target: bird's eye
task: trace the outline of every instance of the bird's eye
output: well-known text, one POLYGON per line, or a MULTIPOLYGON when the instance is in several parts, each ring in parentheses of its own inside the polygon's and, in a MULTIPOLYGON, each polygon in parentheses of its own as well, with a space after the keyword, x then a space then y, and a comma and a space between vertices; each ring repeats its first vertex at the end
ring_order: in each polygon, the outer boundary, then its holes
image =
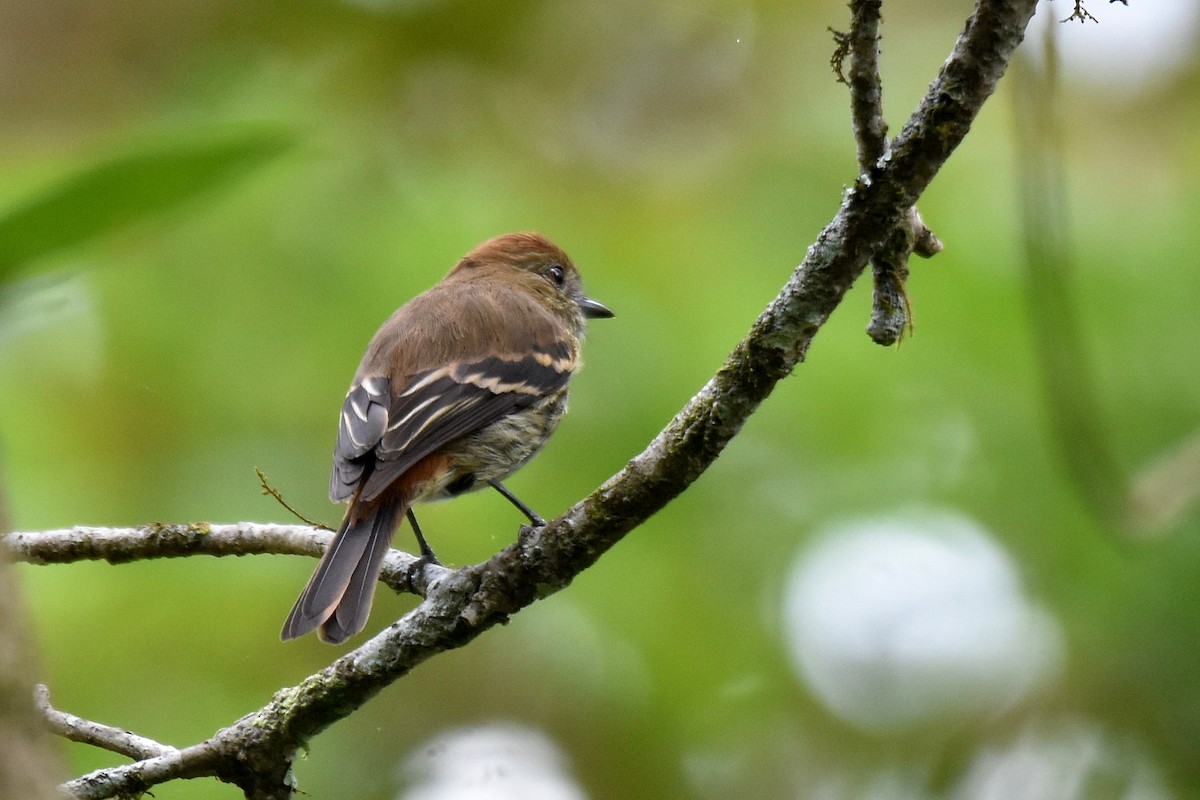
POLYGON ((547 276, 555 285, 560 287, 563 286, 565 279, 565 273, 562 266, 555 264, 548 267, 546 271, 547 276))

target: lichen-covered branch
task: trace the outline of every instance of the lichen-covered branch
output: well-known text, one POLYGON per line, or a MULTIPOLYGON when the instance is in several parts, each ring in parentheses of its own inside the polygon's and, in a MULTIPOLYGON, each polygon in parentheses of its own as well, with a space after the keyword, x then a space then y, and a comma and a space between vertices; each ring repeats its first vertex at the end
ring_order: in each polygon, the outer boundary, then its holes
POLYGON ((218 524, 203 523, 181 524, 153 523, 130 528, 104 528, 80 526, 67 529, 33 532, 15 532, 6 537, 4 545, 14 559, 35 564, 58 564, 89 560, 101 560, 116 564, 150 558, 169 558, 199 555, 234 556, 268 553, 319 556, 332 537, 330 533, 319 531, 308 526, 248 523, 218 524))
MULTIPOLYGON (((543 528, 524 528, 517 542, 483 563, 450 572, 407 562, 426 598, 419 606, 360 647, 293 687, 280 690, 266 706, 191 748, 85 776, 64 787, 75 798, 98 798, 135 794, 169 778, 208 774, 238 785, 249 798, 288 798, 291 760, 297 748, 431 656, 461 646, 534 601, 562 589, 620 539, 680 494, 711 465, 775 386, 804 358, 812 339, 897 226, 908 221, 911 208, 970 129, 973 120, 1003 74, 1032 14, 1037 0, 978 0, 974 13, 921 104, 889 147, 844 195, 841 206, 786 283, 719 370, 641 453, 598 489, 543 528)), ((97 546, 78 541, 63 550, 79 557, 120 559, 152 554, 169 555, 299 551, 292 532, 281 539, 273 526, 226 531, 220 526, 156 527, 121 545, 111 542, 97 546), (207 538, 227 532, 237 547, 207 538)), ((50 561, 54 547, 22 533, 8 548, 27 560, 50 561)))
POLYGON ((81 718, 54 708, 50 702, 49 691, 45 685, 37 685, 35 692, 35 702, 51 732, 74 742, 88 744, 135 759, 146 759, 179 752, 174 748, 140 736, 128 731, 81 718))
MULTIPOLYGON (((103 528, 79 526, 67 529, 32 532, 14 532, 3 539, 3 545, 11 559, 36 564, 62 564, 88 560, 102 560, 112 564, 127 563, 134 560, 202 555, 219 556, 240 556, 258 554, 283 554, 319 557, 332 539, 332 532, 303 525, 285 525, 242 522, 229 524, 192 523, 188 524, 152 524, 127 528, 103 528)), ((393 550, 384 563, 381 580, 396 591, 423 593, 424 589, 419 580, 433 578, 441 568, 436 565, 425 571, 412 571, 416 557, 393 550)))
POLYGON ((851 31, 839 43, 844 43, 850 57, 849 72, 845 79, 851 93, 851 121, 856 141, 860 171, 864 172, 885 154, 887 143, 887 126, 882 107, 882 82, 879 70, 879 30, 882 0, 851 0, 851 31))

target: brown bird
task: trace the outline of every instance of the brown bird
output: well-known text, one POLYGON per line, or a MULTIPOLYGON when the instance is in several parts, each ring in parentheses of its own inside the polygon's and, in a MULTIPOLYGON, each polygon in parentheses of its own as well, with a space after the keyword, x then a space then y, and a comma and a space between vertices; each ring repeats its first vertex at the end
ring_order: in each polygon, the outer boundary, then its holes
POLYGON ((282 627, 282 639, 293 639, 317 628, 321 640, 339 644, 365 627, 381 565, 396 529, 407 514, 424 558, 435 559, 411 512, 414 503, 450 497, 487 486, 497 489, 537 526, 546 523, 500 483, 539 452, 566 411, 568 382, 580 364, 580 345, 586 318, 611 318, 611 310, 583 294, 579 273, 564 252, 539 234, 521 233, 493 237, 463 257, 440 283, 406 303, 385 322, 369 343, 342 407, 329 494, 334 502, 350 501, 348 510, 331 543, 282 627))

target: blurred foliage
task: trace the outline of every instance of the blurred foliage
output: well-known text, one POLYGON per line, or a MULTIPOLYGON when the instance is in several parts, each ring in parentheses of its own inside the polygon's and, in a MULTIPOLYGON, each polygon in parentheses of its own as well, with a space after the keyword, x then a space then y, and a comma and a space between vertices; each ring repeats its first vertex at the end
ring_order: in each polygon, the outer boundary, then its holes
MULTIPOLYGON (((711 374, 798 261, 856 173, 845 94, 829 72, 829 26, 845 27, 845 3, 458 3, 435 0, 168 5, 133 3, 8 4, 0 10, 0 270, 0 454, 16 529, 194 520, 285 519, 285 512, 258 491, 257 466, 306 514, 337 521, 325 493, 336 411, 367 338, 399 303, 433 283, 474 243, 504 230, 539 229, 563 246, 582 269, 588 290, 619 316, 592 326, 569 415, 549 448, 509 485, 542 514, 556 514, 631 458, 711 374)), ((1072 487, 1058 454, 1027 311, 1008 81, 920 204, 947 251, 912 266, 916 334, 897 350, 874 347, 865 336, 870 290, 861 283, 818 337, 808 358, 701 481, 562 592, 464 649, 438 657, 317 740, 296 773, 310 797, 395 797, 397 765, 419 744, 452 727, 508 719, 554 738, 589 797, 932 797, 957 785, 977 754, 1007 744, 1032 720, 1080 719, 1148 759, 1177 798, 1200 795, 1200 594, 1200 520, 1194 510, 1148 541, 1130 542, 1099 522, 1072 487), (978 521, 1015 560, 1027 589, 1066 631, 1066 666, 1058 682, 994 718, 885 734, 860 732, 825 709, 791 669, 780 633, 782 588, 796 555, 829 520, 917 506, 945 507, 978 521)), ((1200 210, 1200 47, 1187 64, 1132 91, 1112 91, 1068 70, 1060 92, 1073 299, 1113 458, 1131 476, 1197 429, 1200 388, 1192 330, 1200 295, 1195 219, 1200 210)), ((315 641, 279 644, 276 630, 313 564, 301 558, 259 558, 23 569, 56 705, 176 745, 198 741, 338 654, 315 641)), ((884 103, 896 131, 948 52, 971 5, 927 2, 884 7, 884 103)), ((423 511, 425 533, 450 564, 479 560, 509 541, 520 521, 504 501, 481 493, 423 511)), ((156 788, 159 799, 237 797, 232 788, 198 780, 156 788)), ((1101 25, 1063 26, 1060 36, 1086 37, 1138 10, 1103 9, 1101 25)), ((115 763, 113 755, 71 746, 76 773, 115 763)), ((379 598, 372 630, 411 606, 411 598, 379 598)))
POLYGON ((278 154, 292 142, 283 130, 253 130, 230 135, 195 136, 194 140, 163 145, 158 142, 75 173, 0 218, 0 280, 10 277, 21 267, 44 258, 58 249, 72 247, 122 226, 149 218, 259 165, 263 161, 278 154))

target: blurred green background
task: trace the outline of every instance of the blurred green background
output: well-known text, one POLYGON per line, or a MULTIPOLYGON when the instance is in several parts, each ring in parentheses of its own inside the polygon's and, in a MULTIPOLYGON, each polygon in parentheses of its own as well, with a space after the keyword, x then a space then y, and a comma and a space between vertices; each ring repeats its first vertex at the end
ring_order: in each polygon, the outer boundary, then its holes
MULTIPOLYGON (((592 325, 569 415, 547 450, 508 485, 542 514, 555 515, 626 463, 707 379, 799 261, 856 174, 845 90, 829 73, 830 27, 848 24, 840 1, 467 4, 443 0, 180 4, 68 2, 0 6, 0 465, 16 530, 171 521, 292 520, 258 489, 256 466, 303 512, 336 524, 326 491, 337 409, 368 337, 397 305, 437 280, 476 242, 508 230, 541 230, 573 255, 590 292, 618 316, 592 325)), ((398 765, 428 741, 454 729, 505 720, 541 732, 560 750, 581 795, 595 798, 970 797, 968 776, 1038 734, 1058 743, 1061 766, 1096 751, 1076 797, 1200 797, 1200 516, 1193 508, 1134 538, 1097 517, 1067 470, 1031 327, 1017 185, 1012 82, 1008 78, 920 204, 946 252, 912 267, 916 334, 889 350, 868 341, 870 281, 860 281, 798 368, 699 483, 560 593, 460 651, 440 655, 317 739, 296 773, 309 798, 399 797, 398 765), (883 729, 853 723, 827 705, 789 658, 783 598, 799 554, 835 522, 917 508, 941 509, 974 521, 1013 563, 1020 595, 1046 612, 1060 632, 1061 660, 1030 690, 1000 706, 883 729)), ((1187 44, 1157 47, 1179 60, 1120 75, 1067 61, 1059 98, 1072 265, 1068 281, 1108 449, 1128 480, 1193 439, 1199 426, 1200 71, 1194 13, 1178 2, 1170 29, 1187 44)), ((281 645, 277 629, 314 564, 291 556, 21 568, 56 706, 178 746, 201 740, 340 654, 312 639, 281 645)), ((946 56, 971 4, 928 1, 885 4, 884 103, 896 132, 946 56)), ((476 562, 510 541, 521 520, 490 492, 425 509, 423 528, 448 564, 476 562)), ((1059 37, 1117 64, 1102 48, 1158 5, 1131 0, 1131 8, 1094 4, 1102 24, 1059 26, 1059 37)), ((194 780, 155 788, 159 800, 238 797, 234 787, 194 780)), ((75 774, 120 762, 118 756, 70 745, 75 774)), ((412 605, 380 592, 369 633, 412 605)), ((1165 469, 1184 496, 1200 477, 1178 461, 1165 469)))

